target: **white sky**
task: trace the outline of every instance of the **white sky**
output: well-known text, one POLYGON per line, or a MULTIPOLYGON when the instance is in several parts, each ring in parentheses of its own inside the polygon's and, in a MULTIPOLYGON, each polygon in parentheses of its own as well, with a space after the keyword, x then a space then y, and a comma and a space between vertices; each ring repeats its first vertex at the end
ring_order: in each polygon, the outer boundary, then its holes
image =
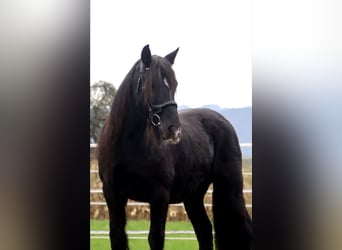
POLYGON ((180 47, 174 66, 175 73, 179 84, 177 90, 175 98, 179 105, 187 105, 191 107, 197 107, 207 104, 216 104, 222 107, 233 108, 252 106, 251 31, 251 0, 234 1, 230 0, 192 1, 176 0, 172 1, 148 0, 143 1, 135 0, 116 1, 102 0, 91 0, 91 84, 101 80, 109 81, 117 88, 133 65, 139 58, 143 46, 149 43, 152 54, 163 56, 180 47))

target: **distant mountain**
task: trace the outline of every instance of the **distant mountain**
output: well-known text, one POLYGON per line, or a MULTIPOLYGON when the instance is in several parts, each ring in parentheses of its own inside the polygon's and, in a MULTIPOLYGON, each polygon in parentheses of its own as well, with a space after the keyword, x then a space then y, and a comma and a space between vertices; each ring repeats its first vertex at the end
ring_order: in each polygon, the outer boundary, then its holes
MULTIPOLYGON (((240 143, 252 143, 252 107, 238 108, 230 109, 232 108, 222 108, 217 105, 204 105, 203 108, 208 108, 218 112, 224 116, 227 120, 231 122, 237 133, 240 143)), ((241 149, 244 157, 252 157, 252 148, 242 147, 241 149)), ((180 109, 190 108, 189 107, 182 105, 178 108, 180 109)))
POLYGON ((179 106, 178 107, 179 110, 183 109, 187 109, 191 107, 185 105, 181 105, 179 106))

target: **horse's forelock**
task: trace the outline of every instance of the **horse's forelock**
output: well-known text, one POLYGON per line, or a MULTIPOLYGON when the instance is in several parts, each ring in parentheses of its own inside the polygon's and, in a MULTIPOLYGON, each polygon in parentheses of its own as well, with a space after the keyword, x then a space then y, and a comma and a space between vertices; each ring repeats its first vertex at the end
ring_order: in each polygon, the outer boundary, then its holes
POLYGON ((152 62, 148 70, 145 71, 144 76, 144 98, 145 104, 151 101, 152 95, 152 84, 154 79, 159 79, 161 74, 165 76, 167 78, 169 87, 172 93, 174 94, 176 90, 177 86, 177 82, 175 76, 171 63, 166 59, 162 57, 157 56, 153 56, 152 58, 152 62))

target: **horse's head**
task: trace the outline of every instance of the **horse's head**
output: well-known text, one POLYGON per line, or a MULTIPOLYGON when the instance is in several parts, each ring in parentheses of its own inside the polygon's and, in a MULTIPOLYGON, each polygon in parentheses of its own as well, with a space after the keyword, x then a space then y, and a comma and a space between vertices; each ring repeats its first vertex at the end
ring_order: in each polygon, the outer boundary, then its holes
POLYGON ((163 141, 175 144, 179 142, 181 133, 181 129, 177 109, 177 104, 174 99, 175 92, 177 87, 177 81, 173 70, 172 65, 177 54, 178 49, 164 57, 153 55, 152 57, 148 44, 143 49, 141 55, 141 60, 138 62, 134 80, 136 84, 134 90, 136 98, 136 102, 137 108, 142 110, 149 124, 163 141))

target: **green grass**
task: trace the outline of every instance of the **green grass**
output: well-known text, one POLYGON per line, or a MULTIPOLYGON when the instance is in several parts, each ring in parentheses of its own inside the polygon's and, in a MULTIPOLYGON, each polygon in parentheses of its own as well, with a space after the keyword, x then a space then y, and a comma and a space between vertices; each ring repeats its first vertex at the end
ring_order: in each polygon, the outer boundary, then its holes
MULTIPOLYGON (((193 228, 190 222, 182 221, 168 221, 166 224, 166 230, 193 230, 193 228)), ((150 222, 146 220, 139 220, 135 221, 129 220, 131 221, 128 221, 126 226, 126 230, 149 230, 149 228, 150 222)), ((91 230, 109 230, 109 221, 107 220, 90 220, 90 226, 91 230)))
MULTIPOLYGON (((178 235, 166 235, 165 244, 165 250, 187 250, 198 249, 198 245, 197 240, 192 240, 184 239, 180 240, 176 239, 167 239, 168 237, 177 238, 187 237, 188 238, 195 238, 195 234, 184 234, 178 235)), ((131 250, 148 250, 149 248, 147 238, 147 234, 143 235, 129 235, 129 246, 131 250), (145 239, 134 239, 130 237, 141 237, 145 239)), ((178 221, 176 222, 167 222, 166 227, 166 231, 183 230, 189 231, 193 231, 193 228, 190 222, 178 221)), ((90 242, 91 250, 105 250, 110 249, 110 245, 109 238, 105 234, 106 238, 97 239, 91 238, 90 242)), ((142 220, 140 221, 128 221, 126 226, 126 230, 144 230, 149 231, 149 221, 142 220)), ((90 220, 90 226, 91 230, 103 230, 108 231, 108 220, 90 220)))

